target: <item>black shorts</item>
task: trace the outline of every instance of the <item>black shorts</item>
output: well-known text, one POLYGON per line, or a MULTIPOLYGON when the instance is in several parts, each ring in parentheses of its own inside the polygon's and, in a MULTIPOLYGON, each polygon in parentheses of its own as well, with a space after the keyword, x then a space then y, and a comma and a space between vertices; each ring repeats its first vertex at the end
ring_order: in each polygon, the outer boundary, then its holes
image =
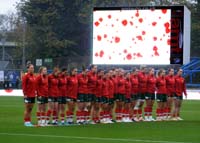
POLYGON ((156 96, 157 96, 156 100, 158 101, 156 102, 166 102, 167 100, 167 95, 165 94, 157 94, 156 96))
POLYGON ((40 96, 38 96, 37 99, 37 103, 40 104, 44 104, 48 103, 48 97, 40 96))
POLYGON ((125 95, 123 94, 117 94, 116 97, 116 99, 114 100, 124 102, 125 100, 125 95))
POLYGON ((108 101, 109 105, 113 105, 114 103, 114 98, 109 98, 108 101))
POLYGON ((183 96, 180 96, 175 94, 173 98, 179 100, 183 100, 183 96))
POLYGON ((95 102, 96 101, 96 97, 95 94, 88 94, 87 102, 95 102))
POLYGON ((102 102, 102 97, 96 97, 96 98, 95 102, 100 103, 102 102))
POLYGON ((88 102, 88 94, 86 94, 78 93, 77 100, 77 102, 88 102))
POLYGON ((69 97, 67 97, 66 100, 68 102, 76 102, 77 99, 69 97))
POLYGON ((131 94, 131 101, 135 101, 138 100, 138 94, 131 94))
POLYGON ((24 99, 24 103, 35 103, 35 97, 27 97, 25 98, 24 99))
POLYGON ((58 97, 58 104, 66 104, 66 97, 64 96, 60 96, 62 97, 58 97))
POLYGON ((101 101, 103 104, 109 103, 109 99, 106 97, 102 96, 101 101))
POLYGON ((138 99, 143 100, 145 100, 146 94, 147 93, 139 93, 138 95, 138 99))
POLYGON ((58 97, 48 97, 48 102, 58 102, 58 97))
POLYGON ((125 101, 125 103, 131 103, 131 98, 126 98, 125 101))
POLYGON ((155 93, 147 93, 145 97, 146 100, 155 100, 155 93))

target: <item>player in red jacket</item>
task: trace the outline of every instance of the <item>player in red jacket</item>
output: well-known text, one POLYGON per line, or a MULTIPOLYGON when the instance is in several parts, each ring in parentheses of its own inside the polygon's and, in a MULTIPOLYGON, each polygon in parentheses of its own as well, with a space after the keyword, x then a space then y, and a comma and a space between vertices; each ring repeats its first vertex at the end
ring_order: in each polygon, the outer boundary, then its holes
POLYGON ((132 88, 131 84, 130 73, 128 72, 126 73, 125 74, 125 102, 124 106, 123 115, 122 122, 132 122, 132 120, 130 118, 130 112, 131 98, 131 86, 132 88))
POLYGON ((155 71, 154 68, 150 68, 149 71, 148 75, 147 76, 147 93, 145 97, 146 103, 146 107, 144 108, 145 116, 145 121, 154 121, 153 117, 152 116, 152 112, 153 106, 155 99, 156 83, 156 77, 154 75, 155 71))
POLYGON ((185 80, 182 76, 183 71, 182 69, 178 69, 177 74, 175 78, 175 102, 174 100, 175 104, 175 107, 173 113, 173 120, 182 120, 184 119, 180 118, 180 111, 182 103, 183 97, 183 93, 186 97, 187 99, 186 85, 185 80))
POLYGON ((24 125, 30 127, 34 126, 33 125, 31 122, 31 113, 35 102, 36 90, 36 79, 34 75, 34 66, 31 64, 30 63, 27 67, 28 72, 27 73, 27 74, 23 76, 22 81, 22 88, 24 96, 25 109, 24 114, 24 125))
POLYGON ((84 109, 85 109, 88 98, 87 99, 88 93, 88 86, 87 88, 88 81, 87 72, 88 72, 86 68, 83 65, 82 70, 83 71, 79 74, 77 78, 78 78, 78 90, 77 105, 78 106, 77 109, 76 116, 77 122, 78 124, 82 124, 85 123, 86 118, 85 116, 84 109))
POLYGON ((64 125, 65 123, 65 114, 66 104, 67 88, 67 70, 66 68, 62 68, 61 73, 59 75, 59 80, 58 87, 59 91, 58 100, 58 115, 60 115, 61 121, 61 125, 64 125))
POLYGON ((164 113, 163 115, 164 111, 165 107, 166 107, 167 97, 166 84, 165 75, 165 71, 164 69, 160 69, 158 72, 158 76, 156 81, 157 95, 157 105, 156 116, 157 116, 156 120, 159 121, 165 120, 164 113))
POLYGON ((124 75, 124 71, 123 69, 119 69, 119 76, 117 78, 118 82, 118 86, 117 87, 118 93, 116 99, 116 107, 115 111, 116 115, 116 120, 117 122, 121 122, 122 121, 122 117, 124 105, 125 99, 125 82, 124 75))
MULTIPOLYGON (((97 75, 97 66, 95 65, 91 65, 90 70, 87 74, 88 78, 88 100, 87 107, 85 111, 85 115, 87 116, 87 122, 91 121, 90 120, 90 117, 91 111, 94 105, 96 98, 96 91, 97 75)), ((94 116, 93 114, 91 118, 93 119, 93 115, 94 116)), ((90 123, 94 123, 93 121, 90 123)))
POLYGON ((58 67, 56 67, 53 69, 53 73, 48 76, 48 93, 49 91, 48 104, 47 119, 47 123, 51 123, 49 122, 52 115, 53 115, 52 125, 53 123, 53 125, 57 125, 58 121, 58 101, 59 91, 58 87, 59 81, 59 74, 60 72, 58 67))
POLYGON ((36 85, 37 97, 37 101, 38 105, 37 112, 38 125, 41 126, 45 126, 46 124, 46 111, 48 100, 48 83, 47 68, 45 67, 40 67, 39 69, 39 73, 37 77, 36 78, 36 85))
POLYGON ((139 70, 136 68, 135 67, 132 71, 131 76, 130 78, 132 87, 131 88, 131 116, 132 120, 137 122, 138 121, 139 121, 137 116, 138 110, 138 106, 137 108, 136 104, 138 100, 139 84, 138 78, 138 74, 139 70))
POLYGON ((108 106, 108 110, 109 118, 107 119, 108 121, 106 122, 111 123, 113 122, 113 114, 114 104, 114 100, 115 86, 113 78, 114 71, 113 70, 109 70, 109 80, 108 78, 109 84, 109 91, 108 106))
POLYGON ((147 93, 147 79, 146 70, 147 70, 145 66, 141 66, 140 72, 138 74, 139 87, 138 102, 136 106, 139 104, 138 109, 139 107, 138 112, 139 116, 138 120, 141 121, 143 121, 144 120, 142 116, 142 109, 145 99, 145 97, 147 93))
POLYGON ((175 95, 175 82, 174 69, 172 68, 170 68, 168 72, 168 75, 166 77, 166 81, 167 97, 167 106, 165 110, 165 115, 166 113, 165 117, 166 115, 168 120, 169 119, 171 118, 171 111, 173 102, 173 98, 175 95))
POLYGON ((67 101, 68 109, 66 113, 67 115, 67 124, 72 124, 74 123, 73 119, 74 117, 74 113, 76 105, 78 90, 78 85, 77 72, 77 68, 72 68, 70 71, 70 75, 67 80, 67 101))
POLYGON ((97 77, 96 90, 96 100, 94 104, 93 113, 93 121, 96 123, 100 123, 100 118, 99 113, 100 115, 100 110, 102 95, 102 91, 103 79, 104 71, 101 69, 99 69, 97 73, 97 77))
POLYGON ((102 91, 102 103, 100 115, 101 123, 109 123, 109 119, 108 121, 109 117, 108 105, 109 101, 109 78, 110 76, 108 71, 107 70, 104 74, 103 78, 102 91))

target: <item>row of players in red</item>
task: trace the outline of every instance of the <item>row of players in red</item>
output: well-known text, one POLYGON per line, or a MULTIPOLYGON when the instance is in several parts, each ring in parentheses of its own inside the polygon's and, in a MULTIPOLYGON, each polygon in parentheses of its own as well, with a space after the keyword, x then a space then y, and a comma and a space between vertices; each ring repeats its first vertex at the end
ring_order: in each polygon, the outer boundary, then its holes
POLYGON ((114 69, 106 71, 101 70, 97 70, 97 66, 92 65, 90 70, 83 69, 81 73, 77 74, 77 68, 72 68, 68 75, 67 69, 63 68, 60 72, 59 68, 54 68, 52 74, 47 75, 47 71, 46 67, 41 67, 37 76, 34 75, 34 66, 30 63, 27 74, 23 76, 22 83, 22 87, 24 95, 24 101, 26 106, 24 116, 25 126, 32 126, 31 121, 31 111, 35 102, 35 97, 37 97, 38 108, 37 112, 38 124, 43 126, 50 122, 52 116, 52 124, 58 124, 58 118, 60 115, 61 124, 72 124, 74 119, 74 112, 77 105, 76 117, 77 123, 81 124, 87 122, 92 118, 92 123, 96 123, 100 122, 105 123, 111 123, 113 119, 112 113, 115 112, 116 122, 126 122, 146 120, 147 121, 153 121, 152 112, 155 98, 157 102, 156 119, 159 121, 169 119, 172 115, 174 120, 182 119, 179 116, 183 92, 186 96, 185 80, 182 76, 182 69, 179 69, 176 76, 174 74, 174 69, 170 69, 167 76, 164 69, 159 69, 157 76, 155 76, 155 72, 153 68, 149 68, 143 67, 139 70, 136 68, 130 72, 126 72, 122 69, 114 69), (144 109, 145 120, 142 116, 142 112, 144 101, 146 101, 146 106, 144 109), (174 105, 173 112, 171 109, 173 104, 174 105), (117 106, 113 106, 115 102, 117 106), (66 109, 66 103, 68 108, 66 109), (48 110, 46 110, 48 104, 48 110))

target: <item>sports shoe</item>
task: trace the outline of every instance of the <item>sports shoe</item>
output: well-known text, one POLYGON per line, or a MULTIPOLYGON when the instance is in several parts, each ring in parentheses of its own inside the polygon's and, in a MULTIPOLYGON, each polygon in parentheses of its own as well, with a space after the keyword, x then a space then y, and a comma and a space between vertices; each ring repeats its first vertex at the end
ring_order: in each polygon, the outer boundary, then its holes
POLYGON ((34 125, 33 124, 29 122, 25 122, 24 125, 24 126, 29 127, 34 127, 34 125))
POLYGON ((139 122, 139 119, 136 117, 135 117, 132 119, 136 122, 139 122))
POLYGON ((179 120, 175 117, 171 118, 172 121, 176 121, 179 120))
POLYGON ((143 117, 139 117, 138 121, 139 120, 140 121, 144 121, 143 117))
POLYGON ((179 117, 175 118, 180 121, 184 120, 183 119, 179 117))
POLYGON ((155 120, 151 115, 149 118, 149 121, 155 121, 155 120))

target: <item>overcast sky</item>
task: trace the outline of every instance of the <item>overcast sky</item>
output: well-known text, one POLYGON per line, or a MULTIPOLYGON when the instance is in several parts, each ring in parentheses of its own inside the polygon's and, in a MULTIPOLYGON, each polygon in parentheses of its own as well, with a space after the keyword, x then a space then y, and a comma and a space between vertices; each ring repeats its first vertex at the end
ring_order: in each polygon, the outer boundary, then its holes
POLYGON ((19 2, 21 0, 0 0, 0 14, 5 14, 9 12, 16 12, 15 5, 16 7, 16 2, 19 2))

